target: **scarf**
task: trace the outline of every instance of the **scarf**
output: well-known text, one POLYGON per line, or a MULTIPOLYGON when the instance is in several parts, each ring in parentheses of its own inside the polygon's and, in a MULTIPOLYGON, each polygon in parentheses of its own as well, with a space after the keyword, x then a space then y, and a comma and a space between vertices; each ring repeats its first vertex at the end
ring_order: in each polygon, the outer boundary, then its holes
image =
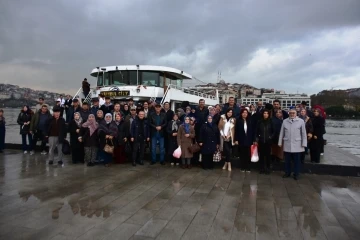
POLYGON ((74 120, 78 127, 81 127, 81 125, 83 121, 83 118, 82 120, 81 116, 79 112, 75 112, 74 115, 74 120), (75 118, 76 115, 79 115, 79 119, 77 121, 75 118))
POLYGON ((113 121, 111 120, 107 121, 106 118, 108 116, 110 116, 112 120, 112 114, 111 113, 107 113, 105 116, 105 118, 104 118, 106 123, 109 124, 113 121))
POLYGON ((190 124, 184 123, 183 125, 185 132, 185 134, 190 134, 190 124))
POLYGON ((96 121, 95 118, 96 117, 92 114, 90 114, 88 120, 84 123, 81 125, 85 128, 89 128, 90 132, 90 136, 92 136, 94 132, 98 129, 99 125, 96 121), (94 117, 94 119, 90 120, 90 116, 94 117))
POLYGON ((99 125, 98 132, 98 133, 103 132, 106 134, 104 135, 110 135, 116 138, 118 134, 118 128, 115 122, 114 121, 110 121, 108 124, 105 120, 102 120, 99 125))
POLYGON ((178 131, 178 120, 172 120, 172 131, 178 131))
MULTIPOLYGON (((213 122, 209 123, 208 121, 206 122, 207 126, 212 128, 213 126, 213 122)), ((207 120, 210 116, 212 120, 213 118, 210 114, 207 118, 207 120)))

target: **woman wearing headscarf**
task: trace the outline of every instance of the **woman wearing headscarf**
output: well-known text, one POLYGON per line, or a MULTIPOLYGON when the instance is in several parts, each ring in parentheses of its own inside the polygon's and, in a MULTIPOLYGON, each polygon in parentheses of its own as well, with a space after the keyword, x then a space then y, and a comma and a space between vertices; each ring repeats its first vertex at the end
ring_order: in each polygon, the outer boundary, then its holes
POLYGON ((320 110, 316 108, 315 110, 314 108, 314 117, 311 119, 313 127, 313 135, 309 145, 310 147, 310 152, 311 162, 316 163, 320 163, 320 157, 321 151, 323 147, 324 142, 323 135, 325 131, 324 129, 325 124, 325 120, 324 119, 321 115, 320 110))
POLYGON ((116 139, 118 135, 118 128, 116 124, 112 119, 112 115, 111 113, 107 113, 104 120, 99 124, 98 132, 101 152, 102 158, 106 167, 109 167, 109 165, 112 161, 112 157, 113 155, 114 154, 105 152, 104 149, 105 145, 107 144, 115 146, 116 139))
POLYGON ((201 147, 202 159, 203 169, 205 170, 209 169, 213 169, 213 156, 219 147, 220 141, 220 133, 218 128, 219 127, 212 123, 213 120, 211 115, 210 114, 207 118, 207 123, 203 124, 200 130, 199 143, 201 147))
POLYGON ((240 159, 240 167, 243 172, 245 171, 250 172, 251 156, 251 145, 253 144, 254 140, 253 128, 249 110, 245 108, 243 108, 240 112, 240 116, 237 120, 236 122, 235 133, 235 144, 238 145, 239 149, 240 159))
POLYGON ((130 113, 130 109, 128 104, 124 104, 122 112, 123 112, 122 119, 125 119, 127 115, 131 114, 130 113))
POLYGON ((125 144, 127 141, 129 133, 129 129, 127 128, 122 116, 123 115, 118 114, 116 115, 115 116, 115 124, 117 125, 118 131, 117 143, 114 150, 114 157, 115 163, 117 163, 121 164, 126 162, 125 145, 125 144))
MULTIPOLYGON (((313 131, 313 127, 312 122, 309 116, 307 116, 307 110, 303 108, 300 111, 300 113, 299 118, 303 120, 305 122, 305 126, 308 143, 308 146, 311 139, 312 139, 313 131)), ((305 156, 308 152, 308 147, 306 147, 304 152, 301 152, 300 160, 302 164, 303 163, 305 162, 305 156)))
POLYGON ((195 131, 193 126, 191 126, 190 121, 190 117, 185 117, 184 122, 179 128, 177 136, 177 145, 182 147, 181 148, 182 156, 181 155, 182 161, 182 167, 183 169, 187 168, 191 169, 192 168, 191 161, 193 154, 190 150, 191 147, 193 143, 193 141, 195 137, 195 131))
POLYGON ((70 142, 72 157, 72 161, 73 165, 79 163, 77 162, 84 163, 84 147, 83 143, 78 141, 80 131, 83 121, 79 112, 75 112, 73 120, 70 121, 68 129, 70 134, 70 142))
POLYGON ((102 110, 98 110, 96 116, 96 120, 100 125, 100 123, 104 118, 104 114, 102 110))
POLYGON ((167 127, 168 141, 168 150, 167 155, 168 153, 168 159, 171 159, 171 163, 172 167, 176 162, 176 165, 179 165, 179 163, 177 159, 172 156, 174 151, 178 148, 177 138, 179 127, 181 123, 177 114, 174 114, 172 119, 169 123, 168 121, 167 127))
POLYGON ((223 153, 225 156, 225 163, 223 167, 224 170, 228 169, 228 171, 231 171, 231 156, 232 148, 235 144, 235 127, 236 121, 234 117, 233 116, 233 110, 232 108, 228 108, 225 113, 225 114, 221 115, 221 117, 220 121, 218 125, 220 132, 221 137, 220 138, 220 149, 223 153))
POLYGON ((22 148, 24 152, 24 154, 27 154, 29 150, 30 151, 30 155, 33 155, 34 153, 32 147, 33 143, 32 142, 32 135, 30 132, 30 125, 33 114, 32 110, 28 106, 24 105, 22 109, 18 116, 17 122, 20 126, 20 133, 22 136, 22 148), (27 137, 28 139, 29 144, 27 144, 27 137))
POLYGON ((274 133, 271 119, 270 117, 271 111, 267 109, 265 109, 262 114, 262 119, 260 119, 257 125, 256 129, 255 140, 256 138, 256 143, 258 146, 259 158, 260 174, 270 174, 271 152, 271 147, 273 135, 274 133))
POLYGON ((82 124, 82 127, 78 138, 79 142, 83 142, 84 146, 85 156, 85 161, 89 167, 94 166, 94 165, 97 155, 98 150, 99 142, 98 134, 97 133, 99 125, 96 121, 94 114, 90 114, 87 121, 86 122, 82 124))

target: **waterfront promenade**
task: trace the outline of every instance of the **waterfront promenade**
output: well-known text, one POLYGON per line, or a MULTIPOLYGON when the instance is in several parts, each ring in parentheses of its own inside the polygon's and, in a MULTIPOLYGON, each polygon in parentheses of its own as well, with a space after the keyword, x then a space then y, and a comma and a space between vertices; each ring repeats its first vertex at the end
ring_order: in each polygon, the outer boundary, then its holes
POLYGON ((147 239, 314 239, 357 239, 360 234, 360 178, 303 174, 299 181, 281 178, 282 172, 274 172, 270 175, 260 175, 256 172, 244 173, 235 168, 231 173, 218 169, 208 172, 198 168, 184 170, 169 165, 141 166, 133 167, 129 164, 121 165, 114 165, 110 168, 100 167, 88 168, 82 165, 70 165, 67 160, 63 167, 45 165, 46 155, 24 156, 20 151, 7 150, 5 154, 0 156, 0 239, 147 239))

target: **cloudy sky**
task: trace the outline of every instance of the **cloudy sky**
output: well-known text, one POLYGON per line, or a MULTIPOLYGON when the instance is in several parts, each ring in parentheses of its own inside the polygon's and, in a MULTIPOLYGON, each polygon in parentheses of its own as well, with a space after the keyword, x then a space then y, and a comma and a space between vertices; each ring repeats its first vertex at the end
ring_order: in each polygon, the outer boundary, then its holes
POLYGON ((259 87, 282 89, 288 92, 297 92, 315 93, 324 89, 360 87, 360 0, 306 0, 300 1, 278 0, 139 0, 53 0, 1 0, 0 5, 0 83, 11 83, 38 89, 58 91, 74 94, 80 86, 82 80, 85 76, 94 84, 95 80, 88 75, 95 66, 138 64, 162 65, 178 68, 206 82, 216 82, 217 72, 221 70, 223 79, 229 82, 247 83, 259 87))

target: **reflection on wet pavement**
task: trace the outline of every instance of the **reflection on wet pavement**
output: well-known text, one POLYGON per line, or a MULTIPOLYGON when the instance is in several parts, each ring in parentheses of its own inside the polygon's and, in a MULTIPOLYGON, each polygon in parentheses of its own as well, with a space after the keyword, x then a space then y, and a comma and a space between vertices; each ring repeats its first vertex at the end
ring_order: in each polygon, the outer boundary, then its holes
POLYGON ((96 167, 90 168, 80 165, 49 166, 45 164, 46 156, 24 156, 18 151, 10 151, 0 157, 0 239, 228 239, 358 239, 360 232, 360 178, 354 178, 327 176, 305 175, 297 182, 292 179, 282 179, 280 171, 267 176, 254 173, 242 173, 235 168, 231 173, 217 169, 213 171, 206 171, 196 168, 185 170, 167 165, 144 166, 116 165, 110 168, 96 167))

